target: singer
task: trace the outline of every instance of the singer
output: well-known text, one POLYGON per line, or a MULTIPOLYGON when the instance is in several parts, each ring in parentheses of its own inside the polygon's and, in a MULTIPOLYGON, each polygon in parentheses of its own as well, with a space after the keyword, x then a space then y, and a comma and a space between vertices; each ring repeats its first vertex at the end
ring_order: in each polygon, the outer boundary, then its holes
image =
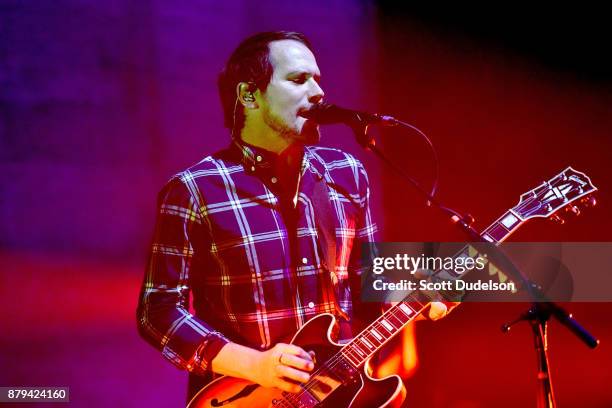
MULTIPOLYGON (((338 150, 316 146, 320 138, 317 122, 300 116, 323 101, 324 93, 319 83, 320 73, 310 42, 303 34, 292 32, 264 32, 246 39, 236 48, 219 77, 218 86, 224 113, 224 121, 231 137, 229 146, 172 177, 158 195, 158 213, 149 260, 140 294, 137 318, 140 334, 174 364, 190 373, 189 399, 217 373, 245 379, 260 385, 295 392, 307 381, 316 357, 296 345, 287 344, 293 334, 308 320, 320 313, 332 313, 340 322, 340 337, 351 338, 351 327, 361 310, 358 293, 362 242, 375 241, 376 227, 370 216, 368 178, 363 165, 351 155, 338 150), (189 312, 189 297, 193 299, 194 315, 189 312)), ((446 305, 433 304, 429 317, 444 315, 446 305)))

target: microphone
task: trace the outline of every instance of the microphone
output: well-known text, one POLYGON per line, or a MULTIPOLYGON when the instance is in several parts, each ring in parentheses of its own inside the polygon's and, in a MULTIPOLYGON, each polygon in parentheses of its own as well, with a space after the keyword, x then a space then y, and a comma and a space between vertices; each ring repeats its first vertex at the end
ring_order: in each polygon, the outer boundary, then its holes
POLYGON ((371 124, 386 126, 394 126, 399 123, 396 119, 390 116, 357 111, 340 107, 332 104, 319 103, 312 106, 309 110, 305 110, 298 113, 300 116, 313 121, 319 124, 331 124, 342 123, 351 126, 367 126, 371 124))

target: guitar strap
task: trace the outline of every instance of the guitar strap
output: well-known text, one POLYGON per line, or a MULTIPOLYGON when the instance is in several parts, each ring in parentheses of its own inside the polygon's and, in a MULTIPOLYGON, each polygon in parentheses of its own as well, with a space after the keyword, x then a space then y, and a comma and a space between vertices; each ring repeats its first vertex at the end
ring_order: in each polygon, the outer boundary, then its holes
POLYGON ((349 317, 340 306, 338 300, 335 289, 337 285, 338 281, 336 273, 336 237, 333 210, 331 206, 327 184, 323 177, 314 184, 312 200, 313 208, 319 238, 326 265, 329 272, 329 292, 333 300, 336 311, 343 319, 339 319, 340 325, 340 339, 352 338, 349 321, 349 317))

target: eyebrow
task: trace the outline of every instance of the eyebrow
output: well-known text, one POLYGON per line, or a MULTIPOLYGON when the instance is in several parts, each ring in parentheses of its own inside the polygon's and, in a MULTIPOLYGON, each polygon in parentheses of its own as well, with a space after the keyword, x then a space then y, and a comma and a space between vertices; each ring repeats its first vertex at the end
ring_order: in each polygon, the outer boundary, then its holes
POLYGON ((294 71, 287 74, 288 77, 293 77, 310 76, 314 77, 315 81, 319 82, 321 78, 321 75, 319 74, 314 74, 310 72, 306 71, 294 71))

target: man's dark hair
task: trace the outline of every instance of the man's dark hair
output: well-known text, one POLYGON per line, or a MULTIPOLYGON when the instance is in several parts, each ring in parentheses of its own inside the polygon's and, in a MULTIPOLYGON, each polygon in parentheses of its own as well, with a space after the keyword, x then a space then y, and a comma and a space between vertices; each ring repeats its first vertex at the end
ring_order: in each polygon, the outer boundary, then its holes
POLYGON ((273 71, 269 56, 269 43, 281 40, 294 40, 300 42, 313 51, 310 41, 302 33, 283 31, 258 33, 244 40, 231 55, 218 79, 218 89, 224 113, 224 126, 231 130, 233 135, 237 137, 244 124, 244 113, 241 105, 236 108, 236 87, 239 82, 253 83, 252 91, 258 90, 265 91, 271 79, 273 71))

